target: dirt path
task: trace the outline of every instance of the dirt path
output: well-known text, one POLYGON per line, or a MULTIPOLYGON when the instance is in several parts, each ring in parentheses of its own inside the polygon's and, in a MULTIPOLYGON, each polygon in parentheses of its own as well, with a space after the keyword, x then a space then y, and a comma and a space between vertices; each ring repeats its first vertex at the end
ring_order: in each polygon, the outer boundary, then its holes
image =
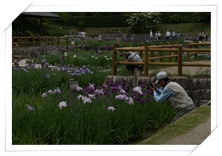
MULTIPOLYGON (((183 66, 182 69, 183 75, 190 75, 203 74, 207 72, 205 71, 209 71, 210 72, 211 67, 203 67, 187 66, 183 66)), ((178 68, 177 66, 169 67, 164 67, 163 65, 163 68, 157 70, 160 71, 164 71, 171 74, 172 75, 177 75, 178 68)), ((195 61, 198 62, 204 63, 208 63, 211 61, 195 61)), ((151 74, 156 70, 150 70, 149 73, 151 74)))

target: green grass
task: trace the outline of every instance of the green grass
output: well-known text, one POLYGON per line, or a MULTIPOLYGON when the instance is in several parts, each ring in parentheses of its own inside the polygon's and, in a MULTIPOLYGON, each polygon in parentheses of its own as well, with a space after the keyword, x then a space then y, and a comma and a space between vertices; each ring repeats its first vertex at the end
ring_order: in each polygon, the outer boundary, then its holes
POLYGON ((203 107, 198 107, 197 109, 181 118, 174 123, 170 125, 169 125, 163 129, 158 130, 153 136, 146 140, 140 142, 139 144, 145 144, 150 145, 163 144, 169 140, 170 140, 180 135, 187 133, 197 126, 201 123, 205 122, 207 118, 209 118, 211 114, 211 110, 209 106, 201 106, 203 107))

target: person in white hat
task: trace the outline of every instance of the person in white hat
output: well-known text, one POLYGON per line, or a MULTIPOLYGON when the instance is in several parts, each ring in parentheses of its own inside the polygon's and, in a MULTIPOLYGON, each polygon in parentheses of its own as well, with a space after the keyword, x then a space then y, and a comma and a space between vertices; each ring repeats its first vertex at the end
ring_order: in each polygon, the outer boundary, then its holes
POLYGON ((175 82, 172 82, 169 78, 166 72, 162 71, 163 72, 160 72, 156 75, 157 79, 153 85, 154 86, 149 86, 152 90, 154 94, 154 98, 157 103, 159 103, 169 99, 169 100, 174 108, 177 112, 176 116, 174 118, 171 122, 172 123, 176 121, 177 119, 181 117, 185 114, 195 109, 196 107, 193 101, 188 95, 182 86, 175 82), (157 88, 155 84, 159 84, 162 88, 162 89, 157 88))
MULTIPOLYGON (((127 60, 129 62, 142 62, 142 59, 137 53, 130 51, 128 52, 123 52, 123 55, 126 61, 127 60)), ((126 66, 127 70, 135 71, 134 70, 134 68, 139 68, 137 69, 142 70, 143 66, 144 65, 128 65, 126 66)))

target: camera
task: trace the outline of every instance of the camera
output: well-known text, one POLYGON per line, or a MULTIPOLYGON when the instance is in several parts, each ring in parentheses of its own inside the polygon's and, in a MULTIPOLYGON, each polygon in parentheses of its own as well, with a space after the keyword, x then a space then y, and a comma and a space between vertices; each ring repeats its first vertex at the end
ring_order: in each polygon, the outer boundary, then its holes
POLYGON ((147 88, 148 90, 151 89, 150 87, 154 88, 155 86, 154 87, 153 82, 149 83, 147 88))

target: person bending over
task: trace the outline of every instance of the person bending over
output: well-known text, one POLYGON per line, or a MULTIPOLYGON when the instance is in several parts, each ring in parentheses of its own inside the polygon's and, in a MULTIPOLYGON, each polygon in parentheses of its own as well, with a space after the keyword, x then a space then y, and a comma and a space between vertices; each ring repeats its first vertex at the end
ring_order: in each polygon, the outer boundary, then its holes
MULTIPOLYGON (((123 54, 121 55, 123 55, 125 60, 129 62, 142 62, 142 58, 136 53, 131 51, 129 52, 123 52, 123 54)), ((134 68, 139 68, 137 69, 141 70, 143 69, 143 65, 127 65, 126 68, 127 70, 134 71, 134 68)))

